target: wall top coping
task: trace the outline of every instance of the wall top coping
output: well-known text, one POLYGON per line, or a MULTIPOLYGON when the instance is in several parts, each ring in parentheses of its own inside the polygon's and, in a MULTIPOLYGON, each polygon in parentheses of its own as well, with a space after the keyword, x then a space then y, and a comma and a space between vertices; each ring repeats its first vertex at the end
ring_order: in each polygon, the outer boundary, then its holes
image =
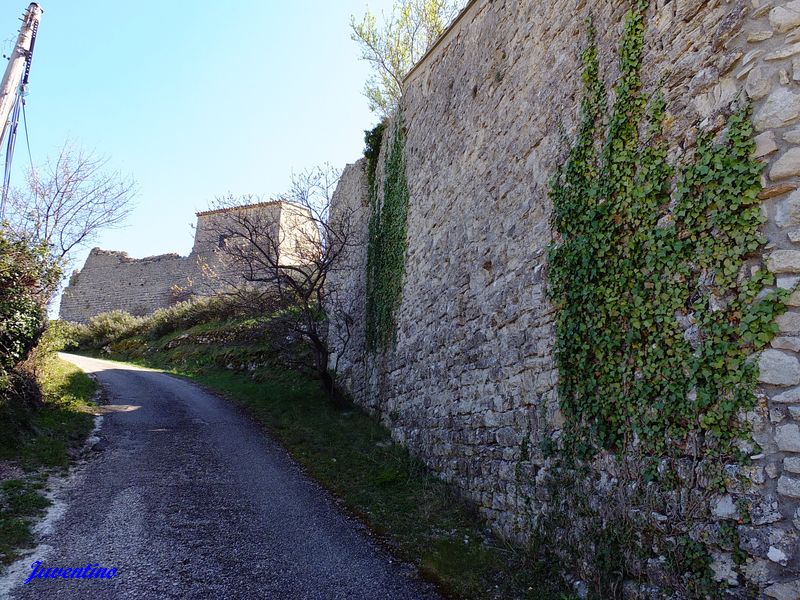
POLYGON ((480 7, 490 0, 470 0, 467 4, 426 52, 417 62, 405 76, 402 81, 403 92, 417 75, 422 72, 422 68, 430 59, 434 54, 438 54, 445 46, 447 41, 454 36, 467 21, 466 16, 474 17, 480 7))
POLYGON ((241 211, 270 206, 278 206, 287 203, 283 200, 275 200, 273 201, 259 202, 255 203, 209 210, 195 213, 197 217, 241 211))
POLYGON ((105 250, 95 246, 90 252, 90 256, 114 256, 122 262, 136 262, 153 261, 182 258, 178 253, 170 253, 159 255, 155 255, 142 258, 131 258, 127 252, 123 251, 105 250))

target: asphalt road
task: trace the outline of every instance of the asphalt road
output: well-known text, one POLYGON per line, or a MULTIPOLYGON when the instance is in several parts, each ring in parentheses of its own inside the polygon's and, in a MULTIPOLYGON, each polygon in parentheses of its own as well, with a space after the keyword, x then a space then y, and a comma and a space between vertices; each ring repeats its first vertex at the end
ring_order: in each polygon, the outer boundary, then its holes
POLYGON ((320 487, 304 475, 287 454, 236 407, 186 381, 164 374, 96 359, 64 355, 69 360, 96 376, 106 391, 110 406, 99 433, 105 448, 85 464, 65 492, 66 510, 30 561, 40 560, 46 568, 84 568, 88 563, 119 570, 113 579, 36 579, 12 589, 11 598, 141 599, 183 598, 356 599, 438 599, 431 587, 419 579, 411 567, 396 563, 383 549, 370 540, 359 523, 342 513, 320 487))

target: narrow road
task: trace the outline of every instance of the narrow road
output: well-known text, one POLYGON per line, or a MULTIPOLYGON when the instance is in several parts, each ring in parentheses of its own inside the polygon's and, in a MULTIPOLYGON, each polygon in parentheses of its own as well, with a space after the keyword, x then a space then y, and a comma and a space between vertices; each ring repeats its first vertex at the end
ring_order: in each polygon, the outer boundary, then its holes
POLYGON ((431 587, 418 579, 411 567, 395 563, 384 550, 369 540, 359 524, 337 510, 329 495, 304 475, 286 453, 236 407, 186 381, 165 374, 100 360, 68 355, 64 357, 95 376, 108 393, 111 413, 104 417, 100 435, 109 445, 87 464, 66 493, 66 510, 30 561, 40 560, 46 568, 85 568, 88 563, 119 570, 112 579, 37 579, 13 589, 11 598, 140 599, 191 598, 251 599, 438 599, 431 587))

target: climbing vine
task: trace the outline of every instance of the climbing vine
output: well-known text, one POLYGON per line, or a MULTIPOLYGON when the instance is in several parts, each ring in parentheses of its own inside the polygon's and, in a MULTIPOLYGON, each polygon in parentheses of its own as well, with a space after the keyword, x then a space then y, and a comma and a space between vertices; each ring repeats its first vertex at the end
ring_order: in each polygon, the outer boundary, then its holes
POLYGON ((366 334, 368 346, 372 351, 388 344, 394 332, 394 312, 400 300, 405 269, 406 235, 406 225, 409 195, 405 171, 405 134, 402 118, 398 117, 391 140, 386 150, 384 169, 382 202, 378 197, 376 171, 380 142, 374 143, 385 134, 382 128, 379 133, 370 132, 367 137, 367 145, 371 152, 367 154, 371 201, 371 215, 369 223, 366 312, 367 316, 366 334))
POLYGON ((382 121, 372 129, 365 131, 364 142, 365 140, 364 156, 367 162, 366 168, 370 201, 372 205, 375 201, 377 188, 375 182, 380 151, 386 125, 385 121, 382 121))
POLYGON ((736 415, 754 405, 757 367, 749 357, 768 343, 776 331, 773 319, 784 309, 782 291, 768 291, 775 278, 754 262, 765 241, 758 231, 764 219, 759 206, 761 163, 750 158, 753 148, 751 123, 747 106, 730 116, 724 138, 700 137, 692 159, 670 165, 663 129, 665 102, 660 92, 649 98, 643 94, 640 73, 644 45, 646 0, 637 0, 627 17, 620 52, 620 77, 615 86, 613 107, 607 104, 593 37, 583 55, 584 94, 577 137, 567 159, 552 182, 553 224, 558 238, 550 249, 549 294, 557 310, 555 347, 559 379, 559 399, 566 421, 565 447, 584 457, 603 449, 620 452, 634 442, 646 453, 676 455, 699 440, 705 455, 720 456, 730 451, 732 441, 746 434, 736 415))

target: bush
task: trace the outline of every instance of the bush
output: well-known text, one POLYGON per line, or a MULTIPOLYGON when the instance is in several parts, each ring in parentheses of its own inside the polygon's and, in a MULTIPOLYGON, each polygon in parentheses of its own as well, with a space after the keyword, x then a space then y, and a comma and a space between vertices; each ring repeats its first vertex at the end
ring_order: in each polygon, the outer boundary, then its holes
POLYGON ((57 321, 51 321, 45 334, 40 342, 40 346, 46 345, 51 352, 67 351, 77 349, 80 344, 80 340, 88 334, 88 326, 84 324, 74 323, 55 320, 57 321))
POLYGON ((139 332, 155 339, 180 330, 188 329, 194 326, 215 321, 221 321, 243 316, 249 316, 245 307, 235 298, 224 296, 209 296, 181 302, 170 307, 158 310, 145 320, 139 332))
POLYGON ((18 365, 18 370, 23 371, 38 380, 41 372, 46 368, 57 352, 78 348, 78 336, 87 330, 86 326, 73 323, 58 321, 50 321, 47 325, 37 344, 26 360, 18 365))
POLYGON ((135 336, 149 337, 154 340, 171 333, 188 329, 201 324, 255 316, 262 314, 263 304, 258 297, 220 296, 201 297, 179 303, 167 308, 157 310, 148 317, 135 317, 126 312, 118 310, 100 314, 92 318, 87 325, 67 324, 63 334, 81 348, 99 349, 127 338, 135 336))
POLYGON ((116 310, 97 315, 91 319, 79 338, 80 345, 95 348, 101 348, 132 334, 140 328, 144 319, 133 316, 123 310, 116 310))
POLYGON ((13 238, 5 228, 0 228, 0 391, 9 384, 10 372, 29 355, 45 329, 46 319, 46 305, 60 277, 60 270, 52 260, 45 246, 34 246, 24 240, 13 238))

